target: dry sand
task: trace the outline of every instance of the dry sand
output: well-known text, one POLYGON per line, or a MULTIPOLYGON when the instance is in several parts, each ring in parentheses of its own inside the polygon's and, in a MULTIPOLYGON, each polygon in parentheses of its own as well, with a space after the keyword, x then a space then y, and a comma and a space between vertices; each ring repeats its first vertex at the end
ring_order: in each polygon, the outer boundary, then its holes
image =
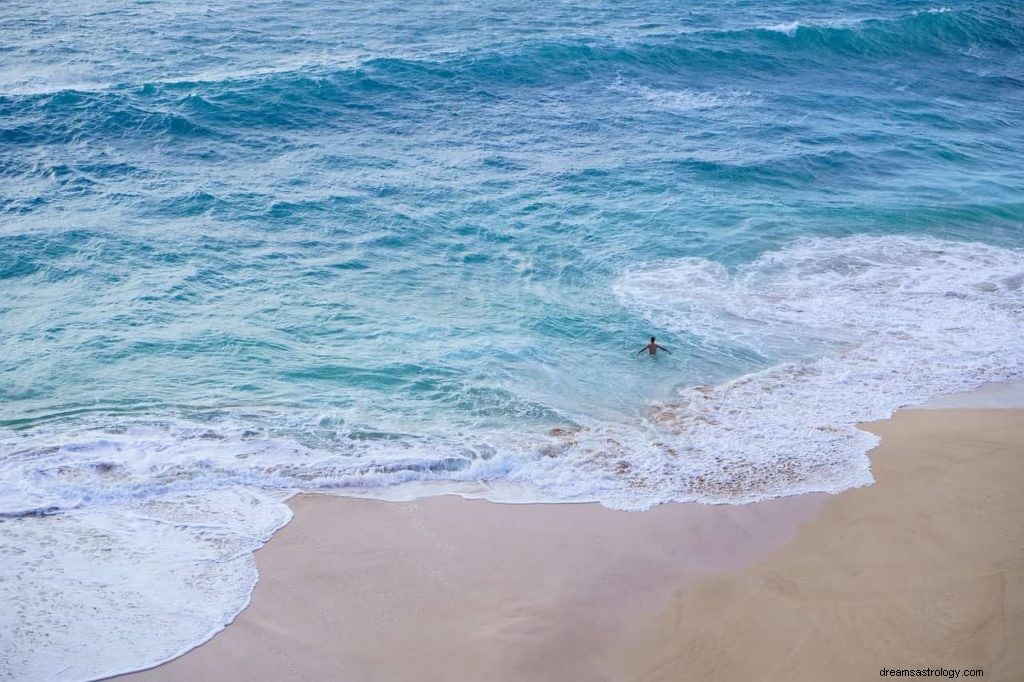
POLYGON ((835 496, 809 495, 744 506, 667 505, 644 513, 613 512, 594 505, 500 505, 446 496, 401 504, 311 495, 292 499, 296 518, 256 554, 261 577, 250 607, 213 640, 169 664, 130 677, 146 680, 337 680, 357 682, 450 681, 504 681, 879 680, 879 668, 981 668, 987 680, 1024 680, 1024 410, 903 410, 892 420, 866 425, 884 439, 871 456, 877 484, 835 496))

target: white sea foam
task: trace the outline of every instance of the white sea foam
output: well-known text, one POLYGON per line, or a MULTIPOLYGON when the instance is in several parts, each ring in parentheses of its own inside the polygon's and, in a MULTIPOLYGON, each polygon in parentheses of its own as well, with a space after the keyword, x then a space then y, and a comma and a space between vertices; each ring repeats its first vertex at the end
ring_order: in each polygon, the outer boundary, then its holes
POLYGON ((850 15, 839 17, 805 17, 798 20, 751 26, 749 28, 782 33, 792 38, 800 28, 813 29, 847 29, 860 27, 868 23, 879 22, 890 22, 899 21, 907 17, 918 15, 918 10, 910 13, 892 16, 850 15))
POLYGON ((795 34, 801 23, 795 21, 765 26, 764 29, 770 31, 782 33, 791 36, 795 34))
POLYGON ((673 111, 692 111, 733 106, 751 98, 751 92, 727 91, 713 91, 689 89, 658 89, 647 87, 640 87, 637 91, 641 98, 657 108, 673 111))
POLYGON ((808 359, 782 364, 719 386, 684 390, 680 404, 663 408, 654 418, 679 431, 672 448, 684 452, 686 464, 662 468, 674 482, 658 481, 658 499, 703 499, 707 501, 743 501, 807 490, 836 491, 870 482, 867 453, 875 438, 855 428, 858 422, 887 417, 897 408, 948 393, 1024 376, 1024 253, 981 244, 892 236, 807 240, 765 255, 732 271, 704 259, 687 259, 654 265, 623 274, 614 288, 622 303, 639 309, 656 326, 747 347, 765 356, 781 356, 795 348, 814 349, 808 359))
POLYGON ((353 440, 353 449, 316 450, 285 438, 266 438, 227 422, 217 426, 165 420, 70 431, 44 429, 8 436, 0 445, 0 596, 6 607, 0 615, 0 680, 89 680, 152 666, 186 652, 216 634, 244 608, 257 578, 252 552, 291 516, 284 500, 298 490, 324 490, 392 500, 446 492, 512 501, 531 498, 531 490, 476 482, 481 479, 501 479, 508 462, 480 443, 353 440), (47 445, 60 437, 61 445, 47 445))
POLYGON ((55 67, 49 70, 43 66, 33 68, 14 68, 0 69, 0 96, 27 96, 53 94, 63 91, 94 92, 110 89, 111 84, 94 76, 92 72, 86 69, 76 70, 59 69, 55 67))
POLYGON ((757 100, 753 92, 731 89, 720 89, 712 90, 689 88, 659 88, 631 83, 620 78, 609 89, 640 102, 648 107, 671 112, 696 112, 754 104, 757 100))
POLYGON ((139 74, 121 74, 122 82, 110 81, 110 74, 89 64, 37 66, 0 69, 0 96, 29 96, 54 94, 65 91, 86 92, 103 92, 118 88, 135 87, 145 84, 174 85, 201 83, 217 83, 257 79, 286 74, 311 74, 313 78, 319 74, 360 68, 373 57, 364 53, 351 51, 307 54, 280 60, 276 63, 243 65, 236 68, 209 69, 193 72, 184 71, 159 77, 144 77, 139 74))
POLYGON ((0 521, 0 612, 0 678, 14 680, 89 680, 155 665, 197 646, 225 626, 245 607, 258 577, 252 552, 291 516, 282 496, 239 488, 200 495, 175 495, 112 506, 100 506, 42 518, 20 518, 0 521))

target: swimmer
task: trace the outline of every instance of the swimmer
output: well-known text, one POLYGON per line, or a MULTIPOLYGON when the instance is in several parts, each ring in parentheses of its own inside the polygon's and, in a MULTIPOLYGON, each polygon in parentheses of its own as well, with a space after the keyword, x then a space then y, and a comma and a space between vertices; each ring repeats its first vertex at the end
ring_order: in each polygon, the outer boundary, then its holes
POLYGON ((661 345, 656 342, 656 338, 652 336, 649 343, 643 348, 636 352, 636 356, 646 351, 649 356, 655 356, 659 349, 672 354, 670 350, 661 345))

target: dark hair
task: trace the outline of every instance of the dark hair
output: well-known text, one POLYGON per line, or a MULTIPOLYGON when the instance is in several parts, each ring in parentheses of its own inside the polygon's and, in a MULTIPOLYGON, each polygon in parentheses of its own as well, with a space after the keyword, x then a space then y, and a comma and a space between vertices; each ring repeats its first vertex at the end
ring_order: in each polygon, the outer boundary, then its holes
POLYGON ((655 342, 656 340, 654 336, 653 336, 650 338, 651 342, 655 342))

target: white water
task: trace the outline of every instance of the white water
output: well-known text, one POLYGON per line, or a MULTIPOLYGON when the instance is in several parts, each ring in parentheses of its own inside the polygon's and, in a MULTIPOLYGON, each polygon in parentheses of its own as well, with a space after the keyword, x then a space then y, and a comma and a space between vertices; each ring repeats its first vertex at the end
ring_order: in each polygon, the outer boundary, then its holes
POLYGON ((40 518, 0 521, 0 632, 0 680, 75 680, 92 679, 155 665, 199 645, 231 621, 247 604, 258 575, 252 553, 291 517, 281 495, 242 489, 194 495, 175 495, 114 506, 101 506, 40 518))

